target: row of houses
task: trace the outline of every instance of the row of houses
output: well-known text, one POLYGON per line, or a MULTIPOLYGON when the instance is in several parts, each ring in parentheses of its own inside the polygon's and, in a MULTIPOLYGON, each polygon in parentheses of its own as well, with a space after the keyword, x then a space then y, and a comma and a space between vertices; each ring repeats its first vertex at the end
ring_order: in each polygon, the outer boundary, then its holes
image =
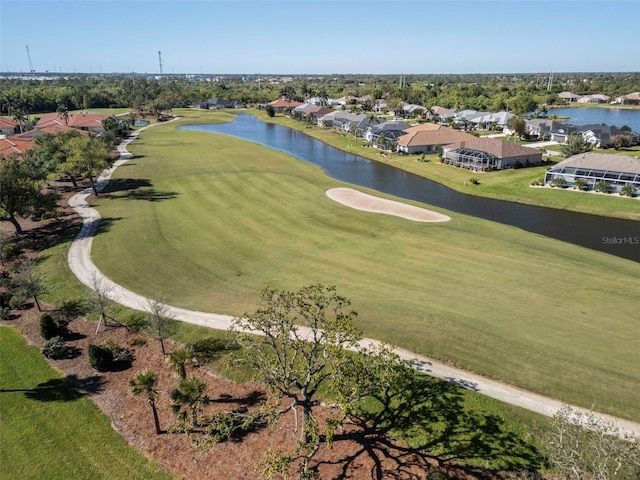
POLYGON ((640 92, 634 92, 629 94, 616 97, 612 100, 610 96, 600 94, 578 95, 568 91, 565 91, 558 94, 558 97, 570 103, 576 102, 577 103, 599 104, 610 103, 624 105, 640 105, 640 92))
POLYGON ((583 136, 585 140, 591 143, 598 148, 611 147, 614 136, 623 136, 628 137, 629 144, 634 145, 640 143, 640 134, 636 132, 621 129, 615 126, 611 126, 599 124, 577 125, 568 124, 550 119, 531 119, 526 121, 526 127, 527 133, 540 139, 555 141, 559 143, 566 143, 572 134, 579 134, 583 136))
MULTIPOLYGON (((293 118, 303 118, 321 127, 332 128, 353 134, 363 139, 370 145, 404 154, 429 154, 441 152, 444 162, 475 170, 491 170, 533 165, 542 164, 542 152, 533 148, 526 147, 495 138, 479 138, 465 131, 452 128, 443 124, 427 123, 413 125, 403 120, 390 120, 370 114, 362 113, 358 114, 308 103, 296 102, 285 99, 279 99, 268 104, 278 112, 290 112, 293 118)), ((505 112, 493 113, 468 110, 460 112, 450 110, 444 111, 438 107, 433 107, 442 115, 451 115, 455 120, 482 123, 491 122, 505 124, 512 115, 505 112)))
POLYGON ((36 138, 42 135, 64 133, 70 131, 76 131, 83 135, 96 134, 104 133, 103 121, 113 116, 108 114, 72 114, 64 118, 55 113, 41 115, 41 116, 33 129, 23 133, 15 133, 21 128, 19 123, 5 118, 0 118, 0 156, 8 157, 12 154, 21 155, 33 147, 33 143, 36 138))

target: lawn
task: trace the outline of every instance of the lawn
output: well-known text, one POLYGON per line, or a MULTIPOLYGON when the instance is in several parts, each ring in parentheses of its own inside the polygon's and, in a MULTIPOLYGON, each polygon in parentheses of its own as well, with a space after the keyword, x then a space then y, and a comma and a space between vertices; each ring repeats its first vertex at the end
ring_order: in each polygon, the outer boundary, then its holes
POLYGON ((112 428, 109 420, 91 400, 74 388, 57 372, 50 367, 36 347, 27 346, 17 329, 9 327, 0 327, 0 437, 2 444, 0 451, 0 478, 7 479, 80 480, 105 478, 118 479, 155 479, 169 480, 174 478, 127 444, 112 428))
MULTIPOLYGON (((346 185, 327 177, 320 169, 282 153, 237 139, 203 132, 175 130, 175 123, 151 128, 129 146, 135 158, 116 172, 109 197, 103 196, 95 203, 105 220, 94 242, 93 258, 98 267, 112 279, 148 297, 164 294, 173 305, 238 316, 254 309, 259 290, 265 286, 292 289, 312 283, 336 284, 339 292, 351 299, 364 333, 555 398, 640 421, 640 352, 638 348, 637 294, 640 289, 640 266, 636 263, 483 220, 448 212, 453 221, 439 224, 425 224, 353 210, 329 200, 324 193, 326 189, 346 185)), ((206 121, 229 118, 227 114, 208 113, 206 121)))

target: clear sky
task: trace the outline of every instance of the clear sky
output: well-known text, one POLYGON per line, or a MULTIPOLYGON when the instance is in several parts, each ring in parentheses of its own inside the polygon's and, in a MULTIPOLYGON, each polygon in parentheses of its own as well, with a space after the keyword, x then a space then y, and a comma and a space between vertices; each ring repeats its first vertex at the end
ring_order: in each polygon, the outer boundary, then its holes
POLYGON ((158 51, 162 51, 163 73, 275 73, 286 74, 376 73, 380 74, 574 72, 640 72, 640 0, 558 0, 554 1, 432 0, 365 0, 230 1, 202 0, 62 1, 0 0, 0 71, 29 72, 27 44, 35 71, 100 73, 119 72, 160 73, 158 51))

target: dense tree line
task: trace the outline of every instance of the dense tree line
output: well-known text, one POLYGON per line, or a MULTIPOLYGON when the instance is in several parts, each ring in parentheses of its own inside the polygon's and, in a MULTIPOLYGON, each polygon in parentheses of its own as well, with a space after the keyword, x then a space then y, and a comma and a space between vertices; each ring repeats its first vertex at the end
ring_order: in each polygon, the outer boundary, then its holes
POLYGON ((437 105, 449 108, 491 111, 510 110, 521 114, 537 105, 562 103, 557 94, 567 89, 578 95, 601 93, 614 97, 640 90, 640 73, 566 73, 554 74, 552 83, 548 74, 420 75, 374 75, 292 76, 285 82, 282 77, 243 76, 189 77, 175 75, 156 78, 139 75, 79 75, 48 80, 5 78, 0 80, 0 112, 9 116, 18 115, 28 117, 32 114, 57 111, 61 107, 71 111, 93 108, 121 108, 144 109, 159 103, 169 108, 186 107, 213 97, 239 101, 250 105, 269 101, 283 96, 300 101, 310 97, 335 98, 346 96, 395 99, 428 107, 437 105))

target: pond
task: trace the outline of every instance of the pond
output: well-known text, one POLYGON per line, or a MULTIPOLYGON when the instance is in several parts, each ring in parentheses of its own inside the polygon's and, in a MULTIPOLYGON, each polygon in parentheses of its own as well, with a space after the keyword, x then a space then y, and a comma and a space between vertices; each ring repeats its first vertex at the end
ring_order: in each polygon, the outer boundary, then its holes
POLYGON ((424 203, 452 211, 518 227, 524 230, 632 260, 640 263, 640 222, 570 212, 490 199, 461 193, 437 183, 399 169, 336 149, 296 130, 263 122, 253 115, 241 114, 231 123, 195 125, 178 127, 182 129, 205 131, 230 135, 258 143, 290 154, 300 159, 319 166, 331 177, 342 181, 376 190, 388 194, 424 203))
POLYGON ((615 108, 594 108, 561 108, 548 110, 548 116, 555 115, 562 117, 567 117, 571 120, 559 120, 562 122, 576 125, 603 124, 620 128, 626 125, 631 128, 634 132, 640 133, 640 110, 635 110, 615 108))

